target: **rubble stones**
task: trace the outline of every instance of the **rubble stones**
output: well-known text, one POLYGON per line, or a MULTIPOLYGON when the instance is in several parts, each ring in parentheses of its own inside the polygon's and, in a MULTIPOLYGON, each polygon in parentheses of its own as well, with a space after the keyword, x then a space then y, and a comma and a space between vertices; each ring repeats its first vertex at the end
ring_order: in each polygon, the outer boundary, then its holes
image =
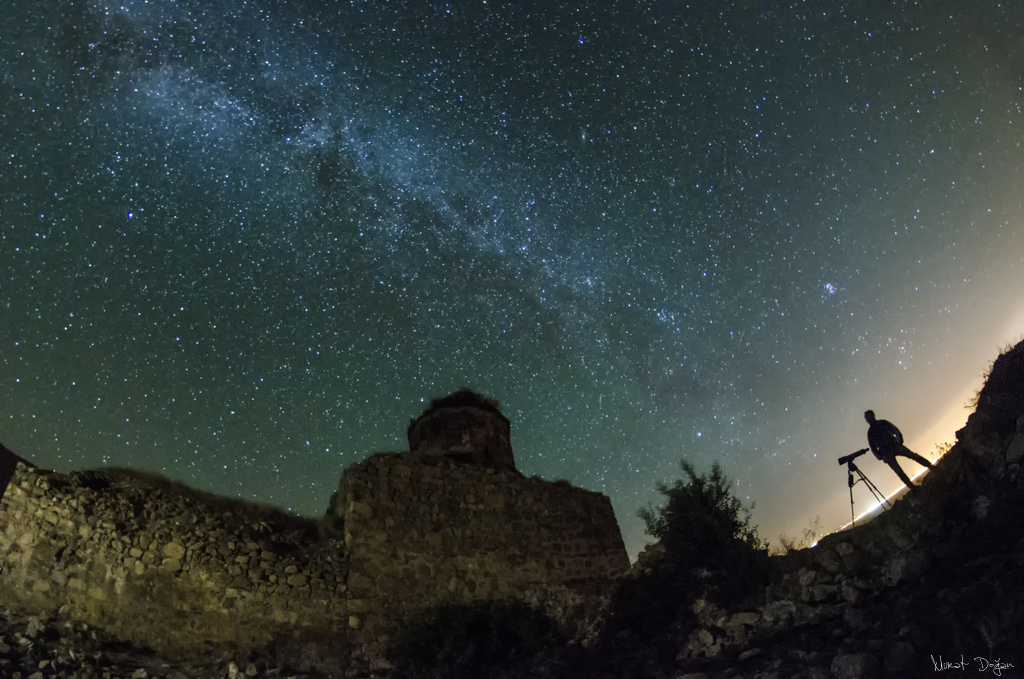
MULTIPOLYGON (((131 472, 113 472, 111 481, 97 482, 97 473, 83 478, 21 467, 0 504, 0 603, 42 615, 61 614, 132 642, 152 647, 167 657, 198 658, 238 653, 273 652, 281 640, 282 621, 304 621, 292 634, 299 638, 312 631, 321 636, 333 629, 341 638, 347 616, 345 596, 336 592, 346 573, 344 546, 333 540, 318 542, 316 522, 225 499, 208 498, 168 481, 131 472), (274 557, 253 562, 251 553, 254 549, 274 557), (296 570, 289 585, 280 572, 290 566, 296 570), (248 560, 245 571, 237 570, 239 557, 248 560), (53 515, 63 518, 55 523, 46 518, 53 515)), ((334 662, 338 651, 330 651, 316 662, 334 662)))
POLYGON ((854 654, 838 654, 831 663, 831 674, 836 679, 865 679, 876 675, 877 671, 878 660, 872 653, 858 653, 854 654))

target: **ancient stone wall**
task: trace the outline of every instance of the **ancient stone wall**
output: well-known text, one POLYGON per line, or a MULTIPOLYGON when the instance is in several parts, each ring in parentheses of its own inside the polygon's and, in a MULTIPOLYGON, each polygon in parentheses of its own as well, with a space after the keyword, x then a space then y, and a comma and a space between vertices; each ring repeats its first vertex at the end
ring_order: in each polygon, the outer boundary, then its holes
POLYGON ((59 614, 107 631, 127 641, 178 657, 243 659, 250 655, 305 671, 320 670, 337 677, 346 668, 383 667, 390 634, 436 606, 516 600, 540 607, 568 626, 591 619, 601 598, 630 567, 610 503, 603 495, 506 471, 403 453, 377 455, 346 470, 323 522, 291 517, 278 511, 202 493, 162 478, 125 470, 61 474, 19 466, 0 504, 0 603, 35 614, 59 614))
POLYGON ((343 642, 348 620, 344 547, 339 541, 318 539, 317 522, 290 517, 277 511, 204 494, 160 478, 131 472, 93 472, 65 475, 20 466, 0 503, 0 595, 3 604, 37 614, 56 613, 104 629, 123 639, 177 657, 213 658, 223 655, 237 659, 253 653, 307 669, 343 666, 348 654, 343 642))
POLYGON ((525 478, 515 469, 507 421, 493 400, 465 390, 439 400, 409 427, 411 452, 376 455, 346 470, 322 522, 289 516, 279 511, 196 491, 159 477, 123 469, 63 475, 19 465, 0 506, 0 603, 35 614, 56 612, 103 629, 123 639, 176 656, 257 656, 305 671, 322 670, 331 675, 386 667, 388 643, 395 633, 437 607, 513 600, 540 607, 569 630, 593 620, 603 598, 630 567, 609 498, 567 484, 525 478))
POLYGON ((454 463, 450 460, 395 453, 377 455, 345 471, 327 517, 343 530, 349 558, 350 644, 365 651, 369 660, 378 659, 389 634, 402 623, 437 605, 516 599, 538 604, 563 621, 583 613, 578 609, 609 588, 630 566, 609 499, 601 494, 496 469, 454 463))

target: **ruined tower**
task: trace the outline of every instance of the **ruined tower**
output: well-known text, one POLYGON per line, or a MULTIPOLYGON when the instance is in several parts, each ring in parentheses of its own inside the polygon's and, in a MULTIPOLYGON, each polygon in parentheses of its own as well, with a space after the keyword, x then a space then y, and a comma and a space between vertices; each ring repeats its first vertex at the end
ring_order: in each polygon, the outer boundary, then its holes
POLYGON ((467 390, 460 390, 444 398, 433 400, 429 408, 411 422, 407 431, 410 453, 426 458, 444 457, 460 463, 511 471, 516 470, 510 439, 510 422, 500 411, 496 402, 480 394, 467 390))
POLYGON ((510 441, 510 423, 492 399, 466 389, 436 400, 408 425, 409 451, 376 454, 345 469, 323 523, 343 538, 348 570, 346 592, 350 628, 346 637, 355 664, 378 662, 387 640, 407 622, 441 606, 518 601, 540 607, 568 630, 584 620, 577 613, 608 594, 630 566, 610 500, 602 494, 521 474, 516 468, 510 441))

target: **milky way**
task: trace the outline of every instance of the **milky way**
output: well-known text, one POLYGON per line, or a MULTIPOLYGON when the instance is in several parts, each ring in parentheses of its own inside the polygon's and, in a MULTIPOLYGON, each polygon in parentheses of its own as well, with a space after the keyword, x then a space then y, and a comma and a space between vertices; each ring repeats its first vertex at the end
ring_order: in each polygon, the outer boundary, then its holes
MULTIPOLYGON (((684 456, 703 470, 719 459, 767 537, 798 532, 816 515, 830 528, 850 515, 845 476, 834 459, 864 446, 864 408, 901 425, 911 446, 928 455, 964 421, 970 388, 1000 347, 1024 333, 1024 42, 1024 4, 879 4, 728 9, 720 5, 529 3, 508 7, 411 3, 19 2, 7 9, 0 35, 0 442, 38 464, 66 471, 107 465, 143 467, 204 488, 319 515, 343 468, 375 451, 403 449, 406 425, 430 400, 465 385, 498 399, 511 422, 518 467, 524 472, 609 493, 632 554, 645 540, 636 509, 657 499, 656 485, 676 478, 684 456)), ((881 463, 863 466, 887 490, 898 482, 881 463)))

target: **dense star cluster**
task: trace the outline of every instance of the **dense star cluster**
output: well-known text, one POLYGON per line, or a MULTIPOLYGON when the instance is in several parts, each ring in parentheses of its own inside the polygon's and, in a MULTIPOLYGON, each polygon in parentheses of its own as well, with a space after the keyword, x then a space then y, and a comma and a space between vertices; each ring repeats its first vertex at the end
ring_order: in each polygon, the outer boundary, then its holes
MULTIPOLYGON (((705 470, 719 459, 767 537, 800 531, 816 514, 830 528, 849 516, 845 477, 834 458, 864 446, 863 409, 895 422, 926 456, 964 422, 970 389, 999 348, 1024 332, 1024 48, 1024 5, 1013 3, 762 6, 664 3, 295 3, 47 0, 12 4, 0 28, 0 442, 38 464, 64 470, 110 465, 141 467, 206 488, 316 515, 323 511, 343 467, 375 451, 403 449, 406 425, 431 399, 466 385, 502 401, 520 470, 610 494, 632 554, 645 541, 636 508, 657 499, 656 483, 678 478, 680 457, 705 470)), ((864 467, 885 488, 896 486, 882 464, 864 467)))

